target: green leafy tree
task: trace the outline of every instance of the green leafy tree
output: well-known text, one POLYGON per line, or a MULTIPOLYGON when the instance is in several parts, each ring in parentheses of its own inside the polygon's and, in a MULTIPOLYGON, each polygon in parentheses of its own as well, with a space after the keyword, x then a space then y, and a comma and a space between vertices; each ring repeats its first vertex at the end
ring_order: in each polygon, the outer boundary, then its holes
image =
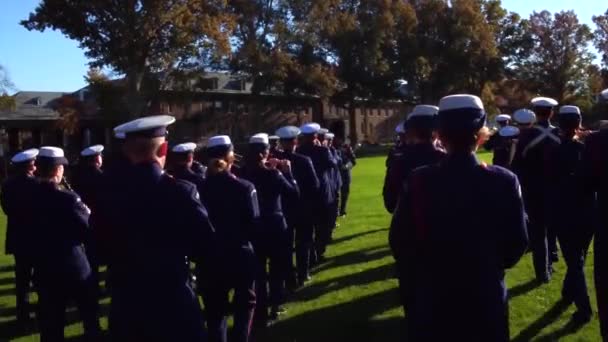
POLYGON ((590 29, 586 24, 581 24, 573 11, 563 11, 552 15, 549 11, 533 12, 526 24, 529 28, 527 32, 528 39, 533 42, 533 48, 529 50, 530 54, 521 64, 517 66, 516 76, 527 84, 531 92, 553 97, 561 103, 574 103, 578 97, 584 96, 585 88, 588 83, 588 71, 593 61, 593 57, 589 50, 589 45, 593 37, 590 29))
POLYGON ((596 28, 594 32, 594 41, 595 45, 598 50, 602 55, 602 60, 605 66, 608 67, 608 9, 603 15, 599 15, 592 18, 594 23, 596 24, 596 28))
POLYGON ((498 1, 462 0, 455 0, 450 3, 442 0, 412 1, 413 11, 407 8, 402 12, 409 24, 399 35, 396 46, 397 60, 402 78, 409 81, 418 99, 424 103, 433 103, 446 94, 453 92, 469 92, 477 94, 487 93, 490 89, 489 85, 501 78, 505 63, 497 46, 501 39, 506 41, 509 35, 501 29, 503 23, 517 18, 509 17, 498 1))
POLYGON ((43 31, 48 28, 59 30, 68 37, 78 41, 89 59, 91 67, 108 67, 117 73, 126 76, 127 102, 130 116, 142 115, 147 105, 147 98, 153 94, 144 94, 142 85, 147 75, 171 75, 174 71, 190 67, 193 60, 202 57, 218 57, 228 52, 230 47, 228 36, 232 28, 231 16, 225 12, 226 0, 160 0, 156 1, 128 0, 121 1, 111 0, 43 0, 26 21, 20 22, 26 29, 43 31))
POLYGON ((298 11, 294 11, 303 29, 312 38, 308 41, 309 53, 321 57, 329 63, 337 80, 335 98, 342 101, 343 105, 349 109, 350 138, 352 142, 357 142, 356 102, 360 99, 369 99, 375 94, 383 94, 379 90, 388 88, 393 78, 390 55, 386 53, 393 46, 396 38, 397 26, 402 13, 409 4, 401 1, 347 0, 330 0, 328 1, 298 1, 298 11))

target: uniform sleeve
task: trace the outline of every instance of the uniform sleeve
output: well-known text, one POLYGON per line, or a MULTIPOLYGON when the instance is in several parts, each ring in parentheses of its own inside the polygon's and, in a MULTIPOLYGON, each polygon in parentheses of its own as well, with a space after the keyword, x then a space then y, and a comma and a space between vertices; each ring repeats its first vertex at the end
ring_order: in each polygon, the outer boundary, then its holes
POLYGON ((386 173, 385 178, 383 189, 383 196, 384 204, 386 209, 389 213, 393 213, 397 205, 397 201, 399 197, 399 192, 403 185, 401 176, 404 172, 402 163, 397 163, 393 161, 392 165, 388 168, 386 173))
MULTIPOLYGON (((0 194, 0 204, 6 216, 12 215, 13 211, 11 204, 9 193, 10 193, 10 186, 7 186, 8 182, 4 182, 0 194)), ((14 253, 15 237, 15 230, 13 226, 7 222, 6 229, 5 246, 5 250, 6 254, 10 254, 14 253)))
POLYGON ((525 252, 528 246, 528 236, 520 184, 516 177, 511 182, 510 187, 501 195, 502 201, 501 211, 504 215, 497 221, 501 226, 502 238, 500 241, 502 245, 504 269, 512 267, 516 264, 525 252))
POLYGON ((336 159, 332 154, 329 148, 325 147, 321 150, 323 150, 322 157, 322 161, 324 165, 324 170, 332 169, 333 168, 337 167, 338 163, 336 159))
POLYGON ((278 171, 277 170, 276 185, 278 189, 280 189, 281 196, 291 199, 296 199, 300 196, 300 191, 298 185, 293 176, 291 172, 284 174, 278 171))
POLYGON ((11 200, 13 196, 12 195, 12 188, 11 184, 7 181, 5 181, 2 186, 2 188, 0 194, 0 205, 1 205, 4 212, 7 216, 9 216, 15 212, 18 208, 16 208, 11 200))
POLYGON ((405 254, 407 247, 408 240, 407 236, 412 235, 408 233, 414 230, 413 210, 409 182, 404 184, 400 189, 399 201, 397 201, 389 230, 389 244, 394 257, 398 264, 403 264, 405 254))
POLYGON ((598 186, 597 181, 603 177, 601 170, 596 166, 601 164, 596 159, 598 155, 596 141, 594 136, 590 136, 582 153, 581 160, 577 173, 577 179, 584 194, 590 195, 597 191, 598 186))
POLYGON ((253 185, 248 186, 244 195, 243 208, 243 212, 238 214, 243 216, 243 221, 246 226, 245 228, 248 233, 250 240, 256 235, 257 229, 257 222, 260 216, 260 212, 257 191, 253 185))
POLYGON ((318 192, 318 191, 320 187, 320 183, 319 179, 312 162, 310 158, 306 158, 306 166, 307 172, 306 172, 308 180, 306 185, 304 186, 308 186, 311 187, 311 191, 316 192, 314 193, 318 192))
POLYGON ((184 203, 182 207, 186 213, 183 221, 186 225, 188 232, 188 241, 191 243, 189 256, 193 257, 196 261, 200 261, 200 258, 209 258, 215 256, 215 248, 217 245, 215 239, 215 231, 209 219, 207 211, 200 199, 199 193, 195 187, 189 187, 186 191, 186 195, 184 199, 184 203))
POLYGON ((515 153, 513 158, 512 165, 512 169, 514 173, 518 176, 520 182, 522 182, 525 187, 526 183, 527 176, 525 163, 525 159, 523 155, 523 151, 528 144, 530 140, 527 134, 523 134, 518 140, 515 153))
POLYGON ((81 199, 81 198, 74 193, 72 193, 68 202, 69 210, 66 210, 66 215, 67 225, 72 233, 80 240, 78 241, 85 242, 89 237, 89 217, 91 213, 90 209, 86 205, 81 199))

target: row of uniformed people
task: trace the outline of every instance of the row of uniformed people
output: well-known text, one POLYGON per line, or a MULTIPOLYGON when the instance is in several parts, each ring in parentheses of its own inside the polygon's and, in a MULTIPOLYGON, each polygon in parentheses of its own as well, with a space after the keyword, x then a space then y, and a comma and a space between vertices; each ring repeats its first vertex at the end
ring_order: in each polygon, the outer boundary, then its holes
MULTIPOLYGON (((88 265, 86 277, 81 280, 87 284, 89 304, 98 297, 96 270, 100 256, 107 263, 113 303, 110 316, 112 338, 118 340, 168 337, 172 329, 179 329, 186 339, 197 336, 198 314, 192 302, 192 285, 189 281, 188 259, 196 263, 201 293, 205 303, 209 333, 212 340, 225 341, 229 290, 234 289, 235 336, 236 340, 247 340, 256 303, 254 283, 258 281, 259 316, 264 320, 266 313, 266 259, 271 259, 271 303, 275 315, 282 300, 282 290, 293 259, 279 198, 285 196, 296 235, 298 278, 300 284, 309 279, 314 230, 318 246, 325 246, 331 223, 311 220, 320 209, 327 219, 331 201, 323 196, 336 196, 337 187, 333 181, 336 162, 330 151, 317 140, 319 125, 311 124, 303 126, 303 137, 297 127, 284 127, 277 132, 281 141, 280 160, 268 158, 269 148, 267 136, 257 135, 252 138, 246 164, 238 173, 243 179, 237 178, 231 170, 235 159, 230 139, 224 135, 210 139, 207 150, 209 159, 208 168, 204 173, 194 171, 193 144, 181 144, 174 147, 171 171, 175 178, 168 178, 162 171, 167 156, 166 127, 174 121, 169 117, 149 117, 116 127, 115 134, 123 139, 123 159, 103 174, 101 170, 103 146, 94 146, 83 150, 80 166, 74 174, 74 186, 95 212, 83 222, 95 228, 95 240, 90 232, 71 242, 89 255, 72 255, 65 263, 88 265), (318 156, 331 156, 326 160, 318 158, 315 166, 310 158, 295 152, 298 137, 310 143, 318 156), (168 289, 174 295, 162 300, 156 310, 145 301, 168 289), (321 193, 316 169, 320 170, 328 190, 321 193), (177 221, 181 229, 168 233, 160 228, 175 226, 177 221), (168 329, 145 329, 151 322, 168 329), (303 190, 298 196, 298 182, 303 190)), ((33 171, 24 166, 22 176, 10 180, 3 188, 3 204, 10 219, 9 235, 29 233, 35 226, 19 222, 28 206, 20 196, 11 195, 13 186, 18 194, 26 194, 27 185, 21 190, 21 183, 27 183, 33 171)), ((30 258, 27 252, 15 252, 17 261, 17 284, 28 282, 30 258)), ((54 341, 62 336, 63 322, 42 314, 43 325, 52 330, 52 336, 43 329, 43 335, 54 341)), ((27 151, 14 157, 14 165, 34 165, 35 153, 27 151)), ((58 167, 67 164, 61 150, 54 148, 58 167)), ((18 286, 18 302, 23 303, 28 286, 18 286)), ((98 314, 90 305, 84 315, 88 322, 98 314)), ((53 317, 59 319, 59 305, 64 302, 55 302, 53 317)), ((63 208, 58 217, 70 216, 70 208, 63 208)), ((347 150, 350 164, 355 164, 353 152, 347 150)), ((67 277, 54 277, 58 281, 72 281, 67 277)), ((18 305, 20 313, 25 312, 25 305, 18 305)), ((61 242, 62 235, 57 235, 53 241, 61 242)), ((300 147, 306 151, 306 142, 300 147)))
MULTIPOLYGON (((59 341, 63 339, 66 306, 71 300, 76 302, 82 318, 86 337, 93 341, 99 337, 97 278, 87 257, 84 245, 91 241, 91 231, 89 227, 90 210, 76 193, 64 185, 64 168, 68 163, 61 148, 46 146, 39 149, 32 149, 16 154, 12 159, 16 173, 3 184, 1 196, 2 207, 8 217, 7 236, 7 252, 15 254, 18 320, 26 324, 29 318, 28 297, 31 279, 38 295, 37 315, 39 320, 41 341, 59 341)), ((84 158, 94 155, 94 151, 89 149, 83 152, 87 154, 84 158)))
MULTIPOLYGON (((509 126, 510 117, 505 115, 499 116, 500 136, 493 141, 495 152, 505 145, 508 157, 500 156, 494 160, 498 164, 505 160, 514 162, 514 167, 522 182, 525 202, 530 222, 529 226, 530 244, 539 283, 549 281, 551 272, 548 242, 552 240, 551 233, 559 239, 568 269, 563 286, 563 298, 569 303, 574 302, 578 309, 572 320, 579 325, 589 321, 592 315, 584 274, 584 261, 594 230, 594 196, 592 192, 585 193, 581 191, 583 181, 589 182, 589 177, 580 174, 584 164, 585 148, 578 136, 581 120, 580 110, 573 106, 564 106, 560 108, 558 118, 560 129, 551 126, 550 120, 557 102, 547 98, 535 98, 532 103, 535 112, 525 109, 515 112, 514 117, 519 127, 509 126), (539 122, 535 125, 537 112, 539 116, 539 122)), ((406 147, 400 147, 398 153, 394 154, 387 170, 387 182, 385 182, 385 203, 390 210, 397 200, 391 198, 390 189, 404 191, 403 187, 390 186, 391 173, 401 165, 416 162, 423 164, 434 164, 408 152, 406 147)), ((391 241, 399 269, 402 293, 407 294, 410 285, 404 278, 399 255, 404 251, 395 244, 395 230, 391 229, 391 241)), ((601 282, 602 276, 595 276, 598 281, 598 303, 600 307, 600 316, 605 316, 605 306, 600 293, 606 285, 601 282)), ((404 167, 405 171, 397 172, 401 177, 401 183, 412 172, 404 167)), ((604 337, 606 332, 604 317, 602 326, 604 337)), ((597 163, 597 156, 589 160, 597 163)), ((405 191, 414 191, 405 186, 405 191)), ((411 143, 411 134, 407 140, 411 143)), ((415 212, 417 218, 421 213, 415 212)))

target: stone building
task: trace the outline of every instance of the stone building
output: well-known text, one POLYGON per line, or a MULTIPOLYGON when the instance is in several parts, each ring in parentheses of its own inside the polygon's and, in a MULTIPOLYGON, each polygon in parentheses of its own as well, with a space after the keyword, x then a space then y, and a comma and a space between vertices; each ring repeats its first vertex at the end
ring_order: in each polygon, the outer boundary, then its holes
MULTIPOLYGON (((299 125, 312 121, 318 122, 334 131, 338 136, 351 137, 350 128, 354 126, 359 142, 380 143, 392 141, 395 127, 410 107, 402 102, 375 103, 359 100, 355 109, 355 125, 350 124, 349 110, 331 99, 326 100, 310 96, 289 96, 273 93, 254 94, 251 90, 251 83, 241 76, 224 73, 208 73, 202 79, 206 84, 186 90, 162 89, 150 105, 149 114, 168 114, 176 117, 177 121, 172 130, 170 139, 175 143, 191 140, 204 144, 209 136, 217 134, 230 134, 236 142, 245 140, 249 135, 259 132, 273 133, 276 128, 285 125, 299 125)), ((82 147, 98 143, 105 144, 111 150, 113 139, 111 127, 119 123, 114 119, 101 117, 95 95, 87 86, 72 93, 23 91, 15 94, 15 108, 0 111, 0 154, 10 156, 23 149, 45 145, 63 146, 74 157, 82 147), (72 108, 72 112, 61 109, 72 108)))

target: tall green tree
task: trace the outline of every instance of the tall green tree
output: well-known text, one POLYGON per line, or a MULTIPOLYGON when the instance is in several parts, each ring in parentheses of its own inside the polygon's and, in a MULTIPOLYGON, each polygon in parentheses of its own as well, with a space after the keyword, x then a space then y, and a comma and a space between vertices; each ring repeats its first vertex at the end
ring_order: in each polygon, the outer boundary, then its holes
POLYGON ((350 138, 352 142, 357 142, 359 138, 357 134, 356 107, 358 99, 368 100, 374 95, 383 94, 380 90, 392 85, 392 69, 391 60, 386 52, 393 46, 396 36, 398 20, 409 5, 404 1, 349 0, 306 1, 295 1, 298 6, 294 16, 303 30, 308 33, 309 40, 305 50, 311 55, 320 56, 329 63, 337 80, 335 98, 342 101, 343 105, 349 109, 350 138))
POLYGON ((442 0, 412 1, 413 13, 409 10, 402 12, 414 26, 406 26, 406 30, 401 32, 397 41, 396 49, 398 57, 397 62, 401 69, 402 78, 407 79, 411 84, 420 101, 426 103, 433 103, 448 93, 464 91, 479 94, 487 90, 488 83, 499 80, 505 63, 497 46, 499 39, 506 40, 507 36, 504 31, 500 31, 502 23, 507 21, 507 14, 498 1, 464 0, 454 0, 449 3, 442 0))
POLYGON ((595 46, 602 55, 602 59, 604 66, 608 68, 608 9, 603 15, 594 16, 592 19, 596 26, 594 33, 594 40, 595 46))
POLYGON ((561 103, 573 103, 584 93, 588 78, 588 72, 593 60, 593 56, 588 49, 593 37, 590 28, 586 25, 579 22, 576 14, 572 11, 562 11, 553 15, 547 11, 533 13, 527 21, 528 29, 527 33, 529 40, 533 42, 533 48, 529 50, 529 55, 517 68, 516 73, 518 78, 526 83, 532 92, 553 97, 561 103))
POLYGON ((143 114, 147 104, 146 94, 143 94, 142 85, 147 74, 170 75, 173 71, 189 67, 194 60, 200 57, 219 56, 229 52, 229 34, 232 28, 231 16, 225 12, 226 0, 158 0, 154 1, 134 0, 43 0, 26 21, 20 22, 26 29, 43 31, 48 28, 59 30, 68 37, 78 41, 89 59, 92 67, 107 67, 126 77, 129 116, 137 116, 143 114))

